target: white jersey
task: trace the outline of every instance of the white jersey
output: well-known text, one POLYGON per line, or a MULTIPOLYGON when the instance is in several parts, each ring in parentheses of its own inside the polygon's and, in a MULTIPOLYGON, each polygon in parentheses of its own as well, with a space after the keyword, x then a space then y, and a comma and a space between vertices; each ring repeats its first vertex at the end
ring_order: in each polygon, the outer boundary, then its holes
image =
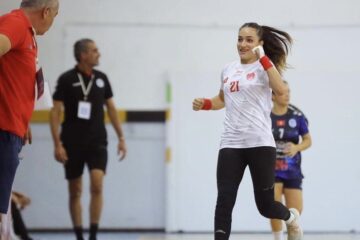
POLYGON ((269 79, 261 64, 257 61, 251 64, 241 64, 240 61, 235 61, 226 66, 222 71, 221 80, 221 89, 224 93, 224 97, 226 113, 224 124, 224 131, 221 138, 220 148, 247 148, 263 146, 268 146, 275 147, 275 143, 272 132, 270 115, 272 107, 272 95, 269 83, 269 79))

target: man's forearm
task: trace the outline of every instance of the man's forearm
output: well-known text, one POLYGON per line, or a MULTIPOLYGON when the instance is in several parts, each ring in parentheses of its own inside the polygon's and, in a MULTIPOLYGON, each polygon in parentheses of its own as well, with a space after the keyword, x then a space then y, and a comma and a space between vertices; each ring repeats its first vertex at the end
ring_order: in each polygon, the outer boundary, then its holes
POLYGON ((108 111, 109 116, 111 123, 112 124, 115 131, 119 139, 124 138, 123 132, 122 130, 120 121, 118 117, 116 109, 109 108, 108 111))

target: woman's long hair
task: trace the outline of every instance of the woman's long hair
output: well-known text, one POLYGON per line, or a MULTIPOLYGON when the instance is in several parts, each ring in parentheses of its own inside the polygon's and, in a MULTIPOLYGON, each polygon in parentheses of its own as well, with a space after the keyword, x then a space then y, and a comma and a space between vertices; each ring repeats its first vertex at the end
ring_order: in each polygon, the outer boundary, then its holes
POLYGON ((260 40, 263 40, 264 43, 263 46, 265 53, 271 60, 274 64, 280 73, 288 67, 286 60, 286 58, 290 50, 293 41, 290 35, 285 32, 272 27, 266 26, 260 26, 259 24, 250 22, 251 23, 246 23, 240 27, 240 30, 245 27, 249 27, 255 29, 260 40))

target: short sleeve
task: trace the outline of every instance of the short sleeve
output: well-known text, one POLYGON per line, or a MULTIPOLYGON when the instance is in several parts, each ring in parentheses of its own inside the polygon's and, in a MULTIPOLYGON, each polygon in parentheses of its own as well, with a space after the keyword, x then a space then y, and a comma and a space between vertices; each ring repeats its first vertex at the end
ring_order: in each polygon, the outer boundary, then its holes
POLYGON ((55 92, 53 94, 53 100, 62 101, 64 101, 65 97, 65 86, 66 88, 64 81, 65 83, 65 79, 63 75, 61 76, 60 76, 57 82, 56 89, 55 87, 55 92))
POLYGON ((220 90, 223 90, 224 88, 224 71, 225 71, 224 69, 221 73, 220 80, 220 90))
POLYGON ((308 132, 309 134, 308 123, 308 122, 304 115, 300 115, 302 116, 299 116, 299 134, 302 136, 307 134, 308 132))
POLYGON ((106 75, 104 73, 104 80, 106 84, 105 85, 105 99, 109 99, 113 97, 113 94, 111 86, 109 81, 106 75))
POLYGON ((224 85, 226 82, 228 77, 227 74, 228 70, 233 63, 228 63, 223 69, 221 73, 220 80, 221 81, 220 84, 220 90, 224 90, 224 85))
POLYGON ((11 43, 11 48, 14 48, 20 45, 21 45, 25 38, 27 31, 29 31, 21 20, 14 16, 10 16, 6 17, 6 16, 0 19, 0 34, 2 34, 8 37, 11 43))

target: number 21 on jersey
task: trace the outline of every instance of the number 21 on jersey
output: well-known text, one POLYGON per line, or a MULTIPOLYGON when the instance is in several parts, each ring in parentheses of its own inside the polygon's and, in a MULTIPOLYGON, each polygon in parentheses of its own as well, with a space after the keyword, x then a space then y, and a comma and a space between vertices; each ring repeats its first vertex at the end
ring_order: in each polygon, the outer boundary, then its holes
POLYGON ((230 92, 238 92, 239 90, 239 81, 232 81, 234 82, 230 82, 230 92))

